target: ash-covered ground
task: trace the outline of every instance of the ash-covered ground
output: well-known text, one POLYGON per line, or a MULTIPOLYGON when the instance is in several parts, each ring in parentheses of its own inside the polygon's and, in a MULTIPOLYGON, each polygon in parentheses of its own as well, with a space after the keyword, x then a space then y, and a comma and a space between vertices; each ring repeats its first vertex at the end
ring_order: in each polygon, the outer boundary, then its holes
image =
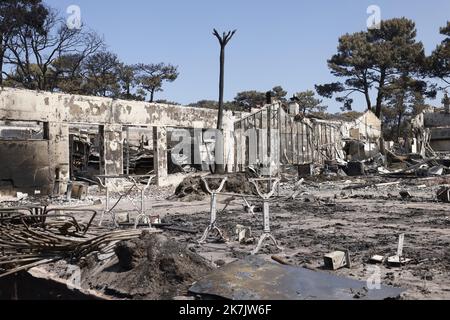
MULTIPOLYGON (((369 178, 311 179, 301 185, 290 182, 282 183, 279 196, 275 195, 270 204, 272 233, 284 249, 280 251, 269 243, 259 253, 269 262, 274 254, 294 265, 329 272, 359 280, 365 281, 378 275, 382 283, 406 289, 401 299, 450 299, 450 221, 449 204, 437 202, 436 194, 442 183, 432 179, 392 179, 376 177, 369 178), (392 256, 397 252, 399 234, 405 234, 404 256, 412 261, 408 264, 400 267, 370 264, 369 260, 373 255, 392 256), (324 255, 337 250, 349 250, 352 263, 352 269, 343 268, 337 271, 322 270, 324 255)), ((210 241, 202 246, 197 243, 209 222, 210 203, 208 195, 204 194, 199 198, 174 196, 176 188, 156 189, 146 200, 146 207, 152 215, 159 215, 163 223, 189 232, 165 230, 154 239, 146 237, 119 246, 115 255, 101 262, 87 260, 82 267, 82 284, 84 288, 98 291, 114 299, 194 299, 187 294, 189 287, 209 272, 226 264, 249 255, 263 231, 263 214, 258 208, 261 204, 252 191, 247 199, 250 204, 256 206, 254 216, 246 211, 242 197, 227 195, 219 196, 217 225, 229 236, 231 242, 225 243, 210 241), (237 224, 250 227, 255 243, 238 244, 235 234, 237 224)), ((229 188, 226 193, 239 192, 249 187, 238 185, 237 189, 229 188)), ((103 209, 103 203, 92 207, 89 203, 88 208, 103 209)), ((120 210, 132 209, 124 202, 120 210)), ((111 227, 107 216, 104 228, 111 227)), ((48 266, 49 272, 54 267, 48 266)))
MULTIPOLYGON (((287 198, 293 193, 294 185, 287 183, 281 186, 280 201, 273 199, 270 207, 272 232, 285 250, 281 252, 269 243, 261 252, 269 261, 273 253, 278 255, 295 265, 318 269, 322 268, 324 255, 337 250, 350 250, 353 268, 334 271, 337 274, 365 281, 378 271, 373 267, 379 267, 382 283, 408 289, 402 299, 450 299, 450 215, 448 204, 437 202, 436 195, 439 185, 430 186, 429 180, 399 180, 378 178, 358 180, 348 178, 339 181, 305 182, 295 200, 287 198), (396 254, 399 234, 405 234, 404 256, 412 260, 409 264, 397 268, 372 264, 368 261, 373 255, 392 256, 396 254), (407 191, 412 198, 404 198, 399 194, 407 191), (374 187, 379 184, 387 184, 374 187)), ((181 226, 198 229, 199 235, 195 237, 179 233, 174 236, 187 243, 203 256, 218 265, 233 261, 249 254, 256 244, 241 245, 234 241, 228 244, 211 243, 203 246, 193 244, 209 222, 209 211, 203 204, 204 210, 200 210, 200 204, 196 203, 189 208, 189 212, 177 211, 166 215, 165 221, 181 226)), ((235 241, 234 235, 237 224, 251 228, 256 241, 262 233, 262 213, 258 213, 254 216, 245 212, 242 199, 236 197, 224 212, 219 213, 217 224, 235 241)), ((220 201, 219 210, 232 200, 225 195, 220 201)), ((259 201, 248 199, 253 204, 258 205, 259 201)))

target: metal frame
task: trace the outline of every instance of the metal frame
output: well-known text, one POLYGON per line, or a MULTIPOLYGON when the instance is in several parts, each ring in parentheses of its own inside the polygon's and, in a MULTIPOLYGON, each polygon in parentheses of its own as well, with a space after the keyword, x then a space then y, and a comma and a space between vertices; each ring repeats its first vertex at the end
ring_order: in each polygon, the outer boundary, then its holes
MULTIPOLYGON (((98 213, 96 210, 90 209, 81 209, 59 208, 51 208, 53 209, 46 210, 44 214, 45 219, 48 217, 57 217, 61 216, 62 217, 66 215, 58 215, 60 214, 51 215, 48 213, 53 212, 63 212, 82 213, 80 212, 87 213, 92 213, 92 215, 90 219, 85 228, 81 228, 78 224, 74 216, 70 215, 66 216, 72 218, 83 233, 84 236, 88 231, 98 213)), ((45 224, 45 221, 43 221, 43 224, 45 224)))
MULTIPOLYGON (((111 215, 115 228, 120 227, 116 219, 116 215, 114 211, 118 204, 126 197, 130 202, 138 213, 138 215, 135 220, 135 224, 134 228, 137 229, 140 220, 147 218, 145 211, 145 194, 156 175, 120 175, 118 176, 97 176, 98 181, 101 186, 106 189, 106 202, 105 209, 102 213, 99 224, 100 228, 102 226, 104 215, 107 214, 111 215), (127 180, 132 183, 131 187, 124 193, 119 191, 112 183, 112 185, 107 182, 109 180, 117 180, 119 179, 123 179, 127 180), (110 197, 111 193, 110 186, 121 196, 119 198, 111 208, 110 206, 110 197), (130 196, 131 192, 136 189, 136 190, 140 191, 140 206, 136 205, 135 199, 130 196), (147 178, 149 179, 147 183, 143 188, 141 183, 137 180, 147 178), (104 179, 104 182, 101 180, 104 179)), ((148 222, 150 229, 151 227, 151 223, 150 218, 148 222)))
MULTIPOLYGON (((93 221, 97 215, 97 211, 90 209, 81 209, 59 208, 51 208, 53 209, 46 210, 41 214, 32 214, 28 215, 24 214, 18 214, 8 217, 0 216, 0 224, 3 224, 4 221, 13 221, 19 219, 25 226, 29 226, 26 220, 32 220, 34 225, 40 224, 43 229, 47 228, 46 227, 46 223, 48 218, 69 218, 76 231, 82 233, 83 237, 87 233, 93 221), (71 213, 82 212, 84 213, 89 212, 93 214, 86 226, 80 225, 76 219, 73 215, 62 214, 58 214, 58 212, 73 212, 71 213), (55 214, 50 214, 51 212, 55 212, 55 214)), ((18 209, 22 211, 27 211, 31 213, 32 211, 25 208, 7 208, 11 210, 0 209, 0 213, 9 213, 10 210, 12 214, 18 209)))
POLYGON ((202 180, 208 192, 210 193, 211 197, 210 220, 210 224, 205 230, 202 237, 198 243, 201 244, 205 243, 207 239, 209 234, 215 231, 218 233, 218 238, 228 242, 228 239, 225 237, 223 231, 218 228, 216 223, 217 217, 217 196, 222 190, 224 186, 228 179, 227 177, 210 177, 208 178, 202 177, 202 180), (220 180, 220 185, 218 189, 212 190, 208 184, 208 180, 220 180))
MULTIPOLYGON (((41 216, 41 217, 45 214, 46 210, 46 206, 36 206, 30 205, 32 206, 16 207, 0 208, 0 218, 2 219, 6 218, 3 216, 6 214, 10 215, 18 212, 19 211, 25 211, 30 213, 30 216, 41 216)), ((41 221, 45 221, 44 219, 41 221)))
POLYGON ((269 201, 276 191, 277 187, 280 182, 280 178, 261 178, 259 179, 251 179, 249 180, 255 187, 258 194, 263 202, 264 227, 264 233, 260 238, 256 248, 252 251, 252 255, 256 255, 261 249, 263 244, 265 240, 271 240, 275 245, 278 249, 283 250, 283 248, 279 246, 277 241, 271 232, 270 223, 270 210, 269 201), (263 193, 259 187, 258 182, 267 182, 270 188, 269 193, 263 193))

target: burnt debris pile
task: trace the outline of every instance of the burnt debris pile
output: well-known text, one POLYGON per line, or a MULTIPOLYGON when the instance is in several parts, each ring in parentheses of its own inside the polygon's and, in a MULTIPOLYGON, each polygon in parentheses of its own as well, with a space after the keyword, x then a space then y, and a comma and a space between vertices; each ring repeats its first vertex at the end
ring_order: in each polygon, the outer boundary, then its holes
POLYGON ((186 295, 189 287, 196 281, 200 279, 207 273, 212 270, 212 266, 203 258, 177 242, 162 235, 144 232, 139 238, 128 241, 122 241, 115 248, 117 259, 115 264, 98 273, 94 271, 86 279, 92 286, 112 296, 136 299, 150 299, 154 300, 167 299, 172 299, 177 296, 186 295))

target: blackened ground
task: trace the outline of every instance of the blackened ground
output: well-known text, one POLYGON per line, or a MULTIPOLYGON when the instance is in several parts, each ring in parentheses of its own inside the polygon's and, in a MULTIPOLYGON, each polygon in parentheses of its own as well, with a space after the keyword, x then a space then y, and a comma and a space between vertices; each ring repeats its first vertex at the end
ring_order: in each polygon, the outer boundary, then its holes
POLYGON ((160 300, 161 299, 172 299, 177 296, 187 295, 188 289, 194 282, 199 280, 212 269, 211 265, 204 259, 181 244, 160 234, 145 233, 138 239, 120 243, 116 248, 117 259, 114 259, 110 265, 96 273, 94 264, 91 270, 84 270, 84 282, 89 283, 90 287, 111 296, 119 298, 160 300))
MULTIPOLYGON (((395 186, 389 189, 381 190, 367 188, 356 192, 342 191, 342 186, 329 184, 316 190, 309 188, 308 193, 314 195, 317 200, 310 201, 310 196, 301 196, 296 200, 285 200, 271 204, 272 222, 272 232, 286 250, 282 254, 272 245, 266 246, 261 252, 269 261, 272 254, 282 255, 285 259, 294 265, 320 269, 323 264, 323 255, 338 250, 350 250, 353 269, 340 269, 337 274, 364 281, 368 279, 379 269, 382 283, 408 289, 403 299, 450 299, 450 218, 447 204, 436 203, 434 188, 401 187, 395 186), (368 261, 374 255, 392 256, 396 254, 399 234, 406 234, 404 256, 412 260, 410 264, 397 268, 381 265, 373 266, 368 261), (398 192, 406 188, 413 196, 412 200, 403 201, 398 192)), ((238 224, 251 227, 257 240, 262 232, 262 213, 254 217, 246 213, 238 206, 232 206, 218 217, 217 224, 234 240, 234 232, 238 224)), ((200 254, 215 260, 231 261, 248 255, 255 245, 239 245, 234 241, 227 245, 213 244, 202 246, 194 245, 193 248, 200 254)), ((177 224, 186 221, 201 232, 209 223, 209 212, 191 214, 177 214, 166 217, 166 222, 177 224)), ((178 234, 180 238, 191 244, 194 239, 189 235, 178 234)))

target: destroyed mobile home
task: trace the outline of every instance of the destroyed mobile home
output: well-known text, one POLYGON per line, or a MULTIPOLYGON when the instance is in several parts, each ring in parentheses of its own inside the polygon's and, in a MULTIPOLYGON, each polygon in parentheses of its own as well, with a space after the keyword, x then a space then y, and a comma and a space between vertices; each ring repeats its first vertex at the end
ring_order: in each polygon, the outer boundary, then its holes
POLYGON ((382 140, 381 123, 370 110, 354 121, 306 118, 295 103, 285 105, 276 101, 252 113, 225 113, 223 135, 215 132, 217 113, 213 110, 12 89, 0 91, 0 200, 0 298, 85 299, 230 299, 234 300, 389 299, 449 298, 449 259, 450 147, 446 146, 447 116, 420 115, 414 128, 417 135, 402 152, 382 140), (224 175, 211 174, 217 162, 227 169, 224 175))

